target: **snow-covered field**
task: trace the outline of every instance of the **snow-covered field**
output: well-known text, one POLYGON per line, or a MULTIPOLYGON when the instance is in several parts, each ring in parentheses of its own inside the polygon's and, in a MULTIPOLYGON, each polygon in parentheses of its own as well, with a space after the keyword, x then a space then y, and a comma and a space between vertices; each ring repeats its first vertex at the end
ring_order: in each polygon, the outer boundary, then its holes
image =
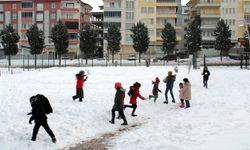
MULTIPOLYGON (((115 125, 109 123, 111 116, 111 110, 115 93, 114 84, 116 81, 120 81, 126 89, 136 81, 140 82, 142 86, 140 90, 142 95, 146 97, 151 93, 152 87, 151 81, 158 77, 163 80, 168 70, 173 70, 173 66, 163 66, 159 67, 113 67, 73 68, 69 67, 63 68, 54 68, 39 70, 24 71, 17 69, 13 70, 13 75, 1 68, 2 73, 0 77, 0 150, 45 150, 64 149, 80 142, 88 140, 99 136, 104 133, 115 132, 119 129, 125 128, 120 125, 122 121, 117 119, 115 125), (48 97, 53 108, 54 112, 48 115, 48 123, 55 134, 58 140, 56 144, 52 143, 50 138, 41 126, 35 143, 30 140, 34 124, 30 125, 28 122, 30 116, 25 115, 32 109, 29 103, 29 98, 37 93, 41 93, 48 97), (75 93, 75 74, 81 69, 89 72, 89 78, 84 87, 85 97, 84 102, 72 101, 72 97, 75 93)), ((129 124, 141 124, 138 127, 129 129, 124 132, 109 142, 108 149, 117 150, 196 150, 250 150, 250 93, 249 89, 250 83, 250 70, 242 70, 238 67, 209 67, 211 74, 208 84, 208 89, 203 88, 202 81, 201 70, 193 70, 188 74, 188 66, 180 66, 175 85, 174 93, 177 100, 178 98, 178 84, 185 76, 190 79, 192 86, 192 97, 190 109, 183 109, 179 108, 178 103, 163 104, 164 94, 160 94, 157 102, 138 100, 137 117, 130 117, 131 109, 126 109, 125 114, 129 124)), ((165 85, 161 81, 160 90, 165 91, 165 85)), ((126 96, 125 103, 128 103, 130 97, 126 96)))

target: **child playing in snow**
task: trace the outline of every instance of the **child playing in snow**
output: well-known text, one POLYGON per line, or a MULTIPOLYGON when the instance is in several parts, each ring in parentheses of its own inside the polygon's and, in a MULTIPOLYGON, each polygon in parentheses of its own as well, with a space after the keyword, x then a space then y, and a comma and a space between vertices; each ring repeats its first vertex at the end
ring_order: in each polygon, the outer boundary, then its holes
POLYGON ((180 107, 183 108, 185 107, 184 102, 184 98, 182 88, 183 90, 183 83, 179 83, 179 96, 181 104, 180 107))
POLYGON ((74 100, 78 98, 79 98, 79 102, 82 102, 82 98, 84 98, 84 94, 83 87, 84 83, 88 78, 88 76, 86 76, 84 71, 81 70, 78 74, 76 74, 77 83, 76 84, 76 95, 72 97, 73 99, 74 100))
POLYGON ((188 79, 189 78, 185 78, 183 79, 184 85, 182 90, 183 94, 183 97, 185 101, 186 105, 186 107, 184 108, 189 108, 190 106, 190 102, 189 102, 191 99, 191 85, 188 79))
POLYGON ((38 96, 32 96, 30 99, 30 103, 32 107, 32 109, 30 113, 27 114, 32 116, 30 117, 29 121, 29 124, 32 124, 33 119, 35 121, 35 125, 33 129, 32 138, 31 140, 34 141, 36 141, 36 139, 40 126, 42 126, 49 135, 50 136, 53 143, 56 143, 56 139, 54 134, 50 128, 47 121, 47 118, 44 106, 43 107, 41 100, 42 102, 43 97, 40 95, 36 95, 38 96))
POLYGON ((130 99, 130 104, 132 105, 124 105, 124 109, 127 107, 133 108, 133 110, 131 116, 136 117, 134 116, 138 116, 135 114, 135 111, 137 107, 137 97, 138 97, 143 100, 145 100, 145 99, 144 97, 140 95, 139 89, 141 86, 141 84, 137 82, 133 84, 134 85, 130 87, 130 90, 128 94, 131 96, 130 99), (134 91, 130 94, 129 94, 131 90, 132 91, 134 91))
POLYGON ((115 85, 116 92, 115 97, 114 103, 111 113, 112 111, 112 117, 111 121, 108 121, 113 124, 115 123, 115 111, 118 111, 120 116, 123 120, 124 122, 120 125, 127 125, 127 121, 125 116, 124 114, 123 107, 125 95, 125 93, 120 82, 116 82, 115 85))
POLYGON ((152 92, 153 95, 149 95, 149 99, 154 98, 154 102, 156 102, 156 100, 158 97, 158 92, 161 92, 160 88, 159 90, 159 85, 160 81, 158 77, 156 77, 155 81, 152 81, 153 86, 154 84, 152 92))

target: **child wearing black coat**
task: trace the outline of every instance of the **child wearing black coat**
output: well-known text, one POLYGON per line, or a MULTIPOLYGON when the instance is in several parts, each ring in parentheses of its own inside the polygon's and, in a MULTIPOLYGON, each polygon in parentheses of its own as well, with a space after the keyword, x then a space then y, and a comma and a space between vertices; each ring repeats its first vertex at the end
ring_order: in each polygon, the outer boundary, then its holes
POLYGON ((30 99, 30 103, 32 107, 32 111, 27 115, 31 115, 30 120, 29 118, 29 122, 31 125, 33 120, 35 121, 35 125, 33 129, 32 139, 30 140, 35 141, 36 141, 36 137, 39 130, 40 126, 44 126, 43 127, 47 133, 48 133, 51 138, 53 143, 57 142, 54 134, 50 128, 47 122, 47 117, 45 113, 45 111, 42 105, 40 100, 38 99, 41 97, 37 96, 32 96, 30 99))

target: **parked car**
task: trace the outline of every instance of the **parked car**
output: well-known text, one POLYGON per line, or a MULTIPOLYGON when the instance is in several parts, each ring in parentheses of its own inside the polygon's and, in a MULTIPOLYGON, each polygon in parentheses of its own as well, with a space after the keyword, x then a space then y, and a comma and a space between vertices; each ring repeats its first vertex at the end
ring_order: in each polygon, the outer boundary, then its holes
POLYGON ((136 55, 129 55, 127 59, 127 60, 131 61, 136 60, 136 55))

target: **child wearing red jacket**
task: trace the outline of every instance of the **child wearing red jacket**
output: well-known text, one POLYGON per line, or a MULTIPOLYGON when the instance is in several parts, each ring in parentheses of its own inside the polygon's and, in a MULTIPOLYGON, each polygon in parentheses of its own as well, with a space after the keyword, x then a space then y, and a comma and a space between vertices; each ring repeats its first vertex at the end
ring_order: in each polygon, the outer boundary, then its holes
POLYGON ((135 111, 137 107, 137 97, 138 97, 143 100, 145 100, 145 99, 144 97, 140 95, 139 89, 141 86, 141 84, 137 82, 133 84, 134 85, 130 87, 130 91, 134 91, 130 94, 128 95, 132 96, 130 98, 130 104, 132 105, 124 105, 124 109, 127 107, 133 108, 132 114, 130 114, 134 117, 138 115, 135 114, 135 111))
POLYGON ((84 97, 83 86, 85 81, 87 80, 88 76, 86 76, 84 71, 80 71, 77 75, 76 73, 76 80, 77 78, 76 87, 76 95, 72 97, 73 99, 74 100, 78 98, 79 98, 79 102, 82 102, 82 100, 84 97))

